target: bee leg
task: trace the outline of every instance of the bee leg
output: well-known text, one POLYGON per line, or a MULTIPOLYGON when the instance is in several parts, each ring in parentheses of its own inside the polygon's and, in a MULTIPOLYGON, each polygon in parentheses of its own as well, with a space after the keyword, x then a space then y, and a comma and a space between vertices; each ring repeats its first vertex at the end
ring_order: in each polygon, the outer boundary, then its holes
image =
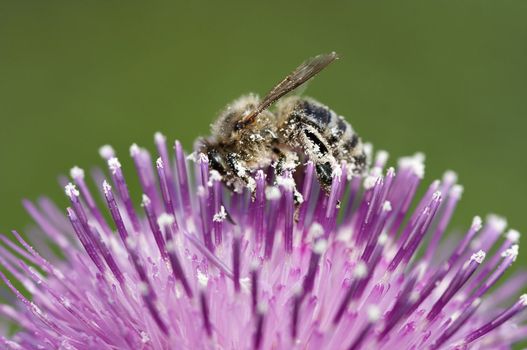
POLYGON ((242 192, 244 187, 249 187, 251 180, 254 181, 250 176, 250 171, 240 162, 239 157, 236 153, 228 153, 226 157, 226 163, 228 167, 230 173, 230 177, 232 180, 230 186, 234 192, 242 192))
POLYGON ((298 157, 296 153, 286 149, 282 149, 275 147, 273 151, 277 159, 274 165, 276 175, 284 175, 285 171, 289 171, 294 172, 298 165, 298 157))
POLYGON ((273 148, 273 151, 277 158, 277 160, 274 166, 274 171, 276 176, 283 175, 286 161, 287 160, 287 156, 278 148, 273 148))
MULTIPOLYGON (((293 170, 297 167, 298 163, 298 158, 295 153, 289 151, 285 151, 278 148, 274 148, 273 151, 277 156, 277 160, 275 166, 275 176, 279 176, 283 174, 286 170, 293 170), (291 164, 294 164, 294 168, 291 167, 291 164)), ((299 219, 300 207, 303 202, 302 194, 295 189, 293 196, 294 206, 295 206, 294 217, 295 222, 298 222, 299 219)))
POLYGON ((332 176, 333 168, 329 162, 324 162, 326 163, 317 163, 315 166, 317 177, 319 181, 321 187, 327 195, 328 194, 329 194, 331 190, 332 180, 332 176))

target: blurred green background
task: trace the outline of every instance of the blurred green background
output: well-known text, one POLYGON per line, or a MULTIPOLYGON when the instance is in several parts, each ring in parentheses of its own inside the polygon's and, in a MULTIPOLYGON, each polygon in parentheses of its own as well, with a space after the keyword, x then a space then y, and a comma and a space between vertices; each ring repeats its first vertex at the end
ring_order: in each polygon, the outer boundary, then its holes
POLYGON ((281 1, 139 2, 127 1, 2 1, 0 7, 0 232, 24 228, 30 221, 19 200, 47 194, 65 207, 64 196, 55 179, 75 164, 88 169, 94 164, 103 165, 96 151, 105 142, 114 145, 129 170, 128 147, 133 141, 153 149, 153 132, 161 130, 172 140, 178 137, 188 149, 196 136, 208 133, 209 124, 226 103, 246 92, 263 93, 305 58, 322 52, 337 51, 343 58, 310 83, 305 94, 313 96, 345 115, 362 137, 396 157, 423 150, 427 156, 427 182, 439 177, 445 169, 456 169, 466 190, 452 227, 466 228, 474 214, 485 215, 491 211, 506 215, 512 227, 527 232, 526 206, 527 96, 527 1, 518 1, 281 1))
MULTIPOLYGON (((189 150, 195 137, 208 133, 209 124, 226 103, 246 92, 263 93, 305 58, 322 52, 337 51, 343 58, 310 83, 306 92, 346 116, 363 138, 390 152, 393 159, 422 150, 427 156, 427 183, 440 176, 445 169, 455 169, 466 189, 451 227, 466 228, 474 215, 495 212, 506 215, 511 226, 527 233, 526 197, 527 105, 527 0, 424 1, 216 1, 168 2, 136 1, 0 1, 0 232, 24 228, 31 222, 21 205, 21 200, 47 194, 65 208, 66 202, 56 179, 75 165, 89 169, 93 164, 103 165, 96 151, 100 145, 110 143, 116 148, 127 171, 132 169, 127 150, 132 141, 153 149, 153 132, 161 130, 172 140, 178 137, 189 150)), ((526 243, 517 268, 527 263, 526 243)))

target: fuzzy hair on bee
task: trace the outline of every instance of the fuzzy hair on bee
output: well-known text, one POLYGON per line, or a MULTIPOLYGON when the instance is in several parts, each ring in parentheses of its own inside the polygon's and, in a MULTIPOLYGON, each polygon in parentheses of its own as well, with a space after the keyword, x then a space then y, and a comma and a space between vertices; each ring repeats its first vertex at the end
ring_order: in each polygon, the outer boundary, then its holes
POLYGON ((210 167, 220 173, 225 184, 235 191, 241 191, 245 186, 254 191, 253 173, 258 169, 273 167, 277 176, 287 170, 292 171, 304 161, 310 161, 314 163, 318 180, 322 189, 328 194, 331 187, 333 169, 344 162, 348 165, 349 174, 358 175, 364 172, 368 160, 360 138, 346 120, 326 106, 313 99, 295 96, 282 97, 307 81, 339 57, 334 53, 313 57, 303 63, 277 85, 261 100, 255 95, 242 96, 227 106, 212 125, 210 137, 200 139, 197 150, 207 155, 210 167), (268 108, 278 100, 274 111, 268 108))

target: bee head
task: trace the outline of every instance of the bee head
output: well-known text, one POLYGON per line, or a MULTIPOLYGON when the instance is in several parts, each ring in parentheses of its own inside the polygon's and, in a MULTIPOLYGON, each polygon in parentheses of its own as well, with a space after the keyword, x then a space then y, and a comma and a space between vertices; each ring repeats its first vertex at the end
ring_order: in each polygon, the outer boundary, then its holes
POLYGON ((213 135, 221 139, 228 139, 233 137, 245 128, 249 124, 247 121, 243 122, 241 120, 255 110, 259 102, 259 98, 255 95, 250 94, 241 97, 231 103, 221 112, 217 120, 212 126, 211 130, 213 135))
POLYGON ((196 152, 207 155, 208 160, 210 168, 219 172, 223 175, 227 170, 227 166, 224 155, 222 151, 222 145, 213 138, 199 138, 195 145, 196 152))
POLYGON ((223 150, 221 146, 213 144, 207 142, 203 142, 201 148, 201 152, 207 155, 211 169, 215 170, 224 175, 228 172, 230 168, 227 161, 227 153, 223 150))

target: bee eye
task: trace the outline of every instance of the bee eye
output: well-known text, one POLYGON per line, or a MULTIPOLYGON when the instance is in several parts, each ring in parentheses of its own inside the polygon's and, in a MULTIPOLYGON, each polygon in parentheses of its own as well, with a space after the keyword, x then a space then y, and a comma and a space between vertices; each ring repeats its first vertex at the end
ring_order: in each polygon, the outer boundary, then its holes
POLYGON ((208 154, 209 162, 210 166, 215 170, 219 171, 221 173, 225 173, 226 171, 226 164, 225 160, 222 156, 221 154, 214 150, 209 150, 208 154))
POLYGON ((303 130, 303 131, 309 141, 314 145, 318 146, 319 151, 322 155, 326 155, 328 152, 328 150, 324 143, 313 133, 310 131, 306 129, 303 130))

